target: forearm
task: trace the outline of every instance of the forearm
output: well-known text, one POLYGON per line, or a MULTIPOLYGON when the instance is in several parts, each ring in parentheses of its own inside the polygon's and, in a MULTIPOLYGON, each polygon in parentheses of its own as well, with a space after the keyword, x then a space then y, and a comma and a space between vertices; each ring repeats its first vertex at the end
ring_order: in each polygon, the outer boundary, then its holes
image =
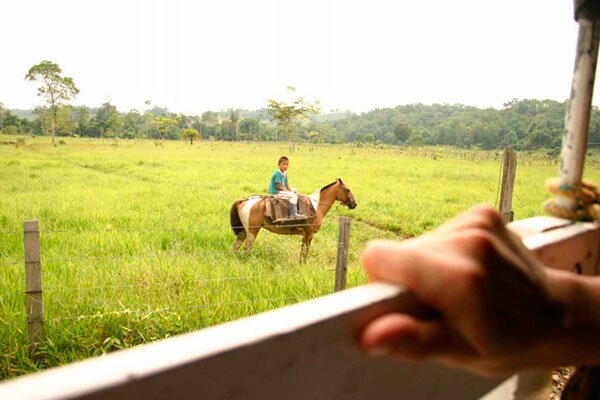
POLYGON ((559 323, 555 332, 550 334, 548 340, 543 341, 530 350, 539 353, 540 359, 545 360, 547 365, 565 365, 600 364, 600 277, 586 277, 563 271, 547 269, 551 297, 559 303, 562 309, 562 313, 559 323))

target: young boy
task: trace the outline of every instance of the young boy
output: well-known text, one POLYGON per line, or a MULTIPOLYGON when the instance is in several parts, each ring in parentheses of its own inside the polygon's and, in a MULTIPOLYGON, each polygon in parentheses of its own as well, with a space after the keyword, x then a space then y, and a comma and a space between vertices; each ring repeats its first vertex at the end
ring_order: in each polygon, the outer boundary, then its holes
POLYGON ((271 194, 281 196, 287 198, 289 201, 289 217, 295 219, 304 218, 304 215, 298 214, 297 203, 298 197, 295 189, 290 188, 286 172, 289 166, 289 159, 285 156, 281 156, 278 161, 278 168, 272 175, 268 191, 271 194))

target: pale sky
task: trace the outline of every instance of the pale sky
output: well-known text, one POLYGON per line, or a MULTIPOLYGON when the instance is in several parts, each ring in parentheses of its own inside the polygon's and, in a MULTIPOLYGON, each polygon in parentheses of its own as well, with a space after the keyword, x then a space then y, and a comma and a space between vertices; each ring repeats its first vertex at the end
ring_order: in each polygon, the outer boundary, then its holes
POLYGON ((289 84, 308 100, 320 99, 325 111, 336 109, 360 112, 375 108, 414 103, 458 103, 483 107, 497 107, 514 98, 528 98, 564 100, 569 96, 577 33, 572 0, 306 0, 298 1, 276 0, 92 0, 2 0, 0 31, 3 58, 0 63, 0 100, 9 108, 32 108, 42 103, 36 95, 36 85, 23 80, 29 67, 45 59, 58 63, 66 75, 73 78, 80 91, 74 103, 97 106, 109 99, 122 111, 145 108, 145 99, 176 112, 198 114, 205 111, 232 108, 258 109, 265 106, 267 98, 281 98, 289 84))

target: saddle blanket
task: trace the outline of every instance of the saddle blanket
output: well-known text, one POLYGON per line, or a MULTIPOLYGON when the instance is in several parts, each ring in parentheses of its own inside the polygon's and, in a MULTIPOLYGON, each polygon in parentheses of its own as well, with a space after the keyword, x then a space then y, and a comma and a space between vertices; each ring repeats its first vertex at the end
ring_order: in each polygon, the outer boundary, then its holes
MULTIPOLYGON (((289 200, 282 196, 273 195, 265 197, 266 203, 266 216, 273 222, 289 220, 289 200)), ((308 195, 298 194, 298 213, 306 217, 302 219, 294 219, 294 221, 300 221, 314 218, 316 215, 316 208, 308 195)))

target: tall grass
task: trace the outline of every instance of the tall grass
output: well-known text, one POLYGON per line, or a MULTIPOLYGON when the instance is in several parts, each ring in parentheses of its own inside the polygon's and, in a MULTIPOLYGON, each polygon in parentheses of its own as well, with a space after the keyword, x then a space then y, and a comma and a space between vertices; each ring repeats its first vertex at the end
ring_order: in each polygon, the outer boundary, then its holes
MULTIPOLYGON (((363 284, 366 280, 360 267, 359 251, 372 238, 404 238, 422 233, 478 203, 497 201, 500 154, 492 152, 476 152, 444 148, 412 149, 297 145, 293 155, 284 144, 201 142, 193 145, 171 142, 90 140, 66 138, 64 146, 52 147, 47 138, 26 138, 26 145, 0 147, 0 378, 6 378, 193 330, 329 293, 333 290, 338 216, 352 216, 349 286, 363 284), (291 156, 290 174, 291 184, 307 194, 341 176, 350 186, 360 206, 354 210, 335 205, 313 242, 308 264, 298 262, 300 238, 261 232, 251 254, 236 255, 230 251, 234 237, 229 227, 229 210, 233 199, 264 192, 279 155, 291 156), (22 221, 30 219, 40 220, 46 338, 35 355, 27 351, 22 234, 22 221)), ((514 198, 515 217, 519 219, 541 214, 541 204, 547 196, 542 182, 557 173, 555 162, 541 154, 520 155, 514 198)), ((588 178, 599 181, 600 170, 588 167, 588 178)))

